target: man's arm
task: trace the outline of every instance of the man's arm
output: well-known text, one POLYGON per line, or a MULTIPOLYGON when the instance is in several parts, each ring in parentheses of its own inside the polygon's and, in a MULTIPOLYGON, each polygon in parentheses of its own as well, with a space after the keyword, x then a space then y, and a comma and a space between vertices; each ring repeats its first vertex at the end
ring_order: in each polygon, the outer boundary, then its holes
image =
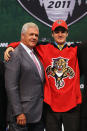
POLYGON ((16 42, 14 42, 9 44, 8 47, 11 47, 16 48, 20 43, 20 41, 16 42))
POLYGON ((20 40, 19 42, 14 42, 9 44, 8 47, 4 53, 4 60, 7 61, 10 59, 10 54, 8 53, 14 51, 14 47, 15 48, 20 44, 20 40))
MULTIPOLYGON (((20 44, 20 40, 19 42, 14 42, 9 44, 8 47, 4 53, 4 60, 7 61, 10 59, 10 54, 8 53, 14 51, 14 47, 15 48, 20 44)), ((42 45, 48 44, 48 42, 44 42, 46 41, 42 42, 41 41, 36 44, 39 45, 41 44, 42 45)))

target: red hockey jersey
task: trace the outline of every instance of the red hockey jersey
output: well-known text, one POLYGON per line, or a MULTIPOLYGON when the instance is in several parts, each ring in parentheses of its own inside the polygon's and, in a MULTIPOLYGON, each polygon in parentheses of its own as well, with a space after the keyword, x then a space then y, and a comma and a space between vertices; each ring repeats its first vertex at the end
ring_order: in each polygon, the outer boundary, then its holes
POLYGON ((49 43, 49 44, 44 45, 40 45, 36 48, 39 54, 39 56, 44 66, 45 72, 46 82, 44 90, 44 101, 51 106, 52 110, 55 112, 65 112, 75 107, 76 105, 81 103, 81 99, 80 84, 80 76, 78 63, 77 52, 77 46, 74 45, 74 44, 70 46, 66 45, 65 46, 61 51, 53 45, 49 43))
MULTIPOLYGON (((36 48, 39 57, 44 66, 45 74, 46 81, 44 89, 44 102, 45 102, 50 105, 50 106, 54 112, 64 112, 68 111, 76 106, 76 105, 81 103, 81 99, 80 84, 80 78, 78 62, 77 53, 77 46, 73 44, 74 45, 65 45, 63 49, 61 51, 52 44, 48 43, 50 44, 42 45, 38 45, 36 48)), ((8 46, 11 46, 16 47, 19 43, 19 42, 17 43, 12 43, 8 46)))

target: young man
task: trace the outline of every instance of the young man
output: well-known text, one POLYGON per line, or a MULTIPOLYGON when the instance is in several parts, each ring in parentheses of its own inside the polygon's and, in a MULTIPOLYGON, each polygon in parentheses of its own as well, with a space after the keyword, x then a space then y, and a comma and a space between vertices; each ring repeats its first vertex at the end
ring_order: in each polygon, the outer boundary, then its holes
MULTIPOLYGON (((58 20, 54 22, 52 26, 52 37, 54 38, 54 42, 52 43, 45 44, 43 45, 41 44, 36 47, 36 50, 40 59, 44 66, 45 72, 46 84, 45 82, 44 95, 45 109, 46 131, 62 131, 62 123, 64 126, 64 131, 78 131, 79 129, 80 116, 79 107, 78 105, 81 104, 81 100, 80 83, 80 79, 78 62, 77 53, 77 44, 73 44, 69 43, 66 42, 66 38, 68 37, 68 27, 65 21, 61 20, 58 20)), ((7 52, 5 52, 5 57, 9 57, 8 50, 12 48, 11 47, 7 49, 7 52)), ((11 46, 15 46, 16 45, 13 43, 9 45, 11 46)), ((20 44, 18 43, 17 43, 16 44, 20 44)))

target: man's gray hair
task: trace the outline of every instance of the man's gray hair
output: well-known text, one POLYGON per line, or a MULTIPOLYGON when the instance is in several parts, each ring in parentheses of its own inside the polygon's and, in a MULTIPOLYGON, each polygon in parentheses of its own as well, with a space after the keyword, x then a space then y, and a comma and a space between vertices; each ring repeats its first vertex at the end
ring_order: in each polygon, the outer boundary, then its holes
POLYGON ((25 33, 26 32, 28 28, 36 28, 39 32, 39 29, 37 25, 35 23, 29 22, 30 23, 25 23, 22 28, 21 33, 25 33))

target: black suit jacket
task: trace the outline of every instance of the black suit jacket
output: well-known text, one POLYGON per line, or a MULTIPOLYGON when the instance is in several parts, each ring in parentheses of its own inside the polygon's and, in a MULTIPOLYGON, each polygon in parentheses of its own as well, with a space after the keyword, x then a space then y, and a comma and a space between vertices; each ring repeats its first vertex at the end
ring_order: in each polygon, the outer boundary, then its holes
POLYGON ((4 76, 4 64, 1 60, 0 63, 0 126, 1 124, 0 128, 1 126, 6 124, 6 114, 7 104, 6 100, 7 100, 5 89, 5 85, 4 76))
POLYGON ((82 92, 82 98, 81 111, 81 117, 87 117, 87 42, 82 42, 84 43, 79 44, 78 49, 78 56, 80 71, 81 75, 85 76, 84 77, 84 88, 82 92))

